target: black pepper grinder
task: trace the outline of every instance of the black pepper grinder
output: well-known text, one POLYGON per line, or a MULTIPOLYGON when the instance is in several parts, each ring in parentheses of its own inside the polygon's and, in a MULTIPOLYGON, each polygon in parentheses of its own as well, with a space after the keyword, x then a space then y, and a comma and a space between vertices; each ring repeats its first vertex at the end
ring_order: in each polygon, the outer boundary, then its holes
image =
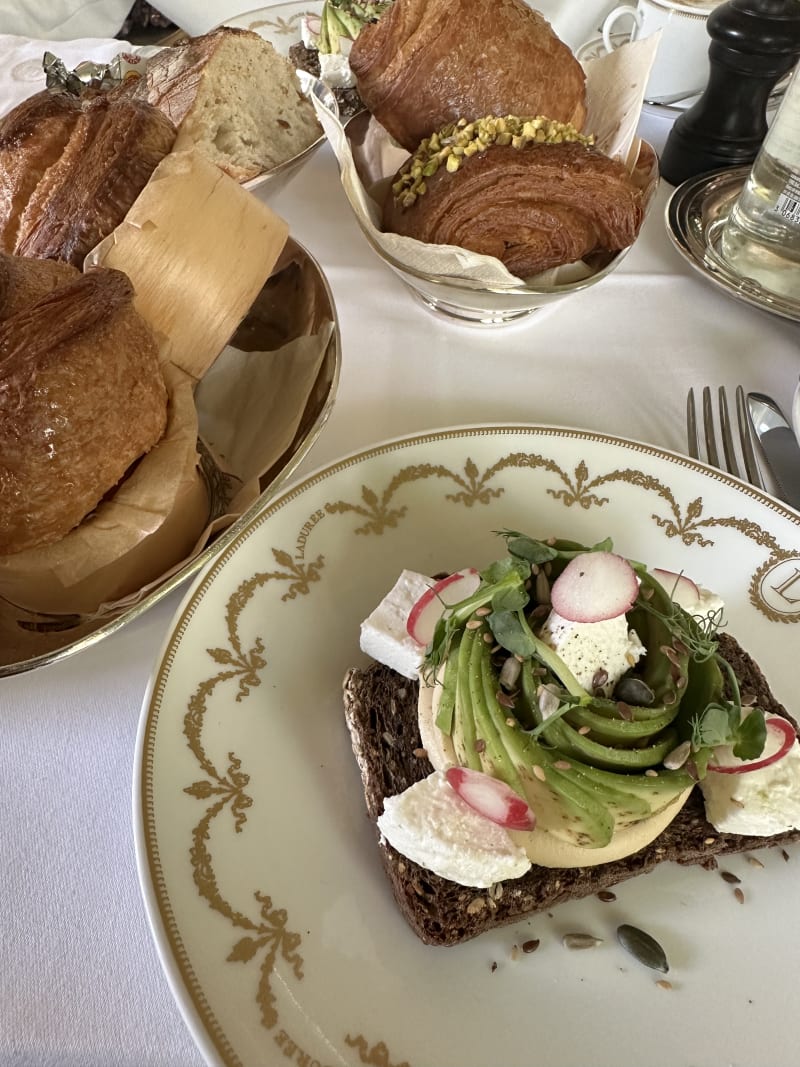
POLYGON ((711 39, 709 50, 710 75, 706 89, 694 105, 678 117, 669 133, 660 161, 661 173, 669 183, 676 185, 693 176, 707 171, 752 163, 767 132, 766 111, 769 96, 776 82, 794 67, 800 53, 800 2, 796 0, 730 0, 711 11, 707 21, 707 30, 711 39))

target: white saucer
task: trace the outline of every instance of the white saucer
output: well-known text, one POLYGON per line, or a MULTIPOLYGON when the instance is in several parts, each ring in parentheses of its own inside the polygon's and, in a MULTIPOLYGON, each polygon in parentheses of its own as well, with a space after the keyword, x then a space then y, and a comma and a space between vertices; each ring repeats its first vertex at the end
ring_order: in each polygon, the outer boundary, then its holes
MULTIPOLYGON (((800 300, 766 290, 752 279, 738 275, 716 251, 720 228, 739 194, 751 167, 747 165, 702 174, 688 179, 677 187, 668 201, 665 220, 667 232, 675 248, 691 266, 710 282, 736 299, 795 322, 800 322, 800 300)), ((797 414, 798 402, 794 404, 796 432, 800 418, 797 414)))

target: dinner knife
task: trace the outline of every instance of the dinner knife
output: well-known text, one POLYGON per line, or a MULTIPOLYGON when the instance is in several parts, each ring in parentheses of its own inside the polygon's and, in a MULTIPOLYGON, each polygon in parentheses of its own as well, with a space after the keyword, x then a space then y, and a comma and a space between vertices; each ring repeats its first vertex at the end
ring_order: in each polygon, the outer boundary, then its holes
POLYGON ((748 409, 753 428, 776 482, 781 497, 794 508, 800 509, 800 446, 791 426, 778 405, 770 396, 752 391, 747 397, 748 409))

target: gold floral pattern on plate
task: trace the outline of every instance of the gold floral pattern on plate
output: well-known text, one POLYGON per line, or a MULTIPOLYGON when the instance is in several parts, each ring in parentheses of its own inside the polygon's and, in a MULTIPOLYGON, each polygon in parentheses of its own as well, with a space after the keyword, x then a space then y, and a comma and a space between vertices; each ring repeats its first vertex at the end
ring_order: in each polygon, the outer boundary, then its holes
POLYGON ((269 41, 281 53, 288 54, 289 48, 301 38, 302 17, 309 15, 320 15, 323 5, 322 0, 290 0, 290 2, 276 4, 252 10, 226 20, 225 25, 254 31, 269 41))
MULTIPOLYGON (((392 1067, 457 1061, 465 1067, 490 1061, 489 1038, 472 1034, 454 1052, 436 1014, 451 994, 483 1003, 487 939, 436 954, 418 944, 395 913, 372 842, 341 712, 340 688, 345 669, 358 659, 358 625, 406 566, 426 572, 487 563, 503 551, 494 532, 505 527, 592 542, 610 535, 619 551, 650 564, 684 572, 725 596, 732 629, 762 663, 779 697, 789 702, 795 629, 784 624, 800 621, 800 517, 760 492, 688 459, 618 438, 546 427, 494 426, 445 430, 382 444, 314 473, 271 504, 199 579, 179 612, 143 709, 139 743, 137 843, 143 891, 165 966, 196 1039, 211 1063, 371 1064, 392 1067), (410 997, 416 1025, 409 1029, 393 1005, 410 997), (421 968, 408 988, 400 981, 407 968, 421 968)), ((527 1044, 511 1030, 503 1040, 503 1063, 526 1064, 527 1044)))

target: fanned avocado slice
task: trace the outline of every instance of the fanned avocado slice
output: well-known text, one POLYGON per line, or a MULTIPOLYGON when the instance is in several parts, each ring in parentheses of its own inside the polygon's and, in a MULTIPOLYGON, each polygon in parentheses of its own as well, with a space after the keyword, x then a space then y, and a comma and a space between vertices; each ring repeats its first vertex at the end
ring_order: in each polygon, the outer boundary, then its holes
POLYGON ((647 686, 648 706, 637 706, 586 691, 555 652, 533 632, 548 607, 536 601, 536 577, 543 566, 553 582, 572 557, 586 551, 611 551, 608 541, 589 549, 568 541, 541 542, 507 530, 509 557, 482 571, 480 588, 464 601, 449 608, 439 623, 426 656, 426 668, 433 673, 444 664, 444 685, 436 725, 452 737, 457 757, 463 764, 499 777, 526 799, 536 813, 538 826, 563 839, 584 847, 601 847, 609 842, 615 828, 629 827, 666 809, 703 774, 712 745, 730 743, 741 758, 756 758, 763 747, 763 715, 742 717, 735 680, 728 677, 734 700, 723 700, 723 679, 712 634, 684 613, 641 564, 632 563, 642 583, 636 605, 626 616, 648 651, 634 673, 647 686), (500 650, 521 662, 522 686, 513 698, 502 692, 492 652, 500 650), (681 742, 687 742, 688 769, 667 769, 663 762, 681 742))
POLYGON ((660 810, 687 787, 687 776, 658 782, 645 776, 597 773, 597 769, 566 758, 563 751, 547 747, 522 728, 497 699, 499 683, 488 646, 482 636, 487 630, 482 627, 463 632, 458 652, 460 667, 465 667, 465 673, 459 672, 454 738, 458 751, 468 744, 479 760, 481 769, 504 781, 526 799, 536 813, 538 826, 565 840, 584 847, 601 847, 610 841, 615 827, 632 824, 660 810), (468 721, 468 741, 459 732, 464 723, 468 721))

